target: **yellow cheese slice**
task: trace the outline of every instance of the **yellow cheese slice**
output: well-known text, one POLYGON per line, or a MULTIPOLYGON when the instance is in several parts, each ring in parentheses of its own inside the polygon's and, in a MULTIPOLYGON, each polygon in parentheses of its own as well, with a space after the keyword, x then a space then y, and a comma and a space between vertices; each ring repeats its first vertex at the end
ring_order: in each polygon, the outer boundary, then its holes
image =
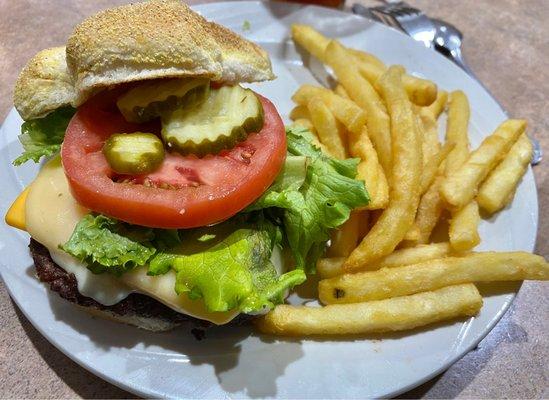
POLYGON ((10 216, 10 221, 17 223, 25 222, 28 233, 36 240, 48 248, 54 259, 62 267, 74 273, 79 281, 79 290, 83 287, 87 296, 92 297, 101 302, 93 294, 100 298, 109 295, 112 300, 128 294, 128 289, 142 293, 154 298, 178 312, 218 324, 224 324, 232 320, 239 312, 235 311, 210 313, 206 310, 203 301, 197 300, 191 300, 185 295, 178 296, 175 292, 175 273, 171 272, 164 275, 152 277, 146 274, 148 268, 140 267, 119 277, 107 274, 96 275, 91 273, 84 264, 80 263, 72 257, 70 263, 65 261, 67 254, 58 250, 58 246, 68 241, 78 221, 89 211, 78 204, 71 194, 59 157, 46 164, 28 190, 26 197, 15 201, 25 205, 25 214, 22 220, 19 210, 21 206, 15 207, 15 202, 12 207, 14 210, 10 216), (99 277, 103 280, 99 281, 95 277, 99 277))
POLYGON ((26 230, 25 207, 26 200, 29 190, 28 186, 17 198, 10 207, 5 217, 6 224, 21 230, 26 230))

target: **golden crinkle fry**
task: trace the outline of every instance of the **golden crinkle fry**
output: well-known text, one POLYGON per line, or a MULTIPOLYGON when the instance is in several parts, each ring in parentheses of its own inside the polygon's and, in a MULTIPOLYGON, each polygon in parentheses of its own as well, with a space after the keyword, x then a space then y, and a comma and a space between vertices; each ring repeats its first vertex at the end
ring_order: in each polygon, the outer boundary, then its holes
POLYGON ((281 305, 255 322, 256 326, 261 332, 287 336, 368 334, 407 330, 441 321, 462 317, 476 316, 483 304, 482 298, 474 284, 467 284, 442 288, 435 291, 384 300, 352 304, 340 304, 321 307, 314 307, 281 305))
POLYGON ((469 133, 470 106, 466 94, 459 89, 450 93, 438 89, 434 82, 408 75, 401 66, 387 66, 371 53, 345 47, 339 41, 328 38, 308 25, 292 25, 294 43, 332 69, 336 83, 333 89, 303 84, 291 98, 297 104, 289 115, 295 125, 310 129, 314 144, 329 156, 341 159, 348 157, 358 158, 357 179, 364 181, 371 202, 363 209, 354 209, 348 220, 332 231, 326 257, 319 260, 316 267, 321 279, 318 286, 319 298, 325 307, 312 307, 281 305, 255 322, 261 332, 290 336, 366 334, 404 330, 454 318, 476 315, 482 305, 482 299, 474 283, 531 279, 549 280, 549 266, 543 257, 523 252, 471 252, 481 241, 478 228, 481 218, 479 207, 492 214, 509 204, 532 156, 532 145, 525 133, 526 123, 521 120, 507 120, 473 152, 470 148, 469 133), (445 141, 440 143, 438 121, 445 109, 447 113, 445 141))

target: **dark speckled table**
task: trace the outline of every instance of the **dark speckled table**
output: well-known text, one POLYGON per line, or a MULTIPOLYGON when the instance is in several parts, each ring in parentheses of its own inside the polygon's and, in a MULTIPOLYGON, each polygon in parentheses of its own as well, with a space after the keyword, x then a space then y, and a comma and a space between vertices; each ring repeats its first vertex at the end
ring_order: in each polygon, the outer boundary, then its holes
MULTIPOLYGON (((549 54, 549 1, 489 0, 437 1, 409 0, 430 15, 452 22, 465 33, 465 55, 471 67, 512 116, 521 116, 529 121, 531 133, 539 139, 547 154, 549 150, 549 54)), ((528 282, 523 285, 511 308, 487 337, 473 350, 444 373, 402 396, 409 398, 549 398, 548 372, 549 346, 549 287, 547 283, 528 282)), ((4 287, 0 282, 0 398, 127 398, 133 396, 101 380, 74 363, 48 343, 30 324, 10 299, 4 287)), ((74 25, 95 11, 128 1, 100 0, 0 0, 0 117, 4 117, 12 106, 11 97, 13 85, 19 71, 30 57, 41 49, 64 43, 74 25)), ((535 169, 540 203, 540 222, 536 252, 549 258, 549 157, 535 169)), ((369 0, 360 0, 368 4, 374 4, 369 0)))

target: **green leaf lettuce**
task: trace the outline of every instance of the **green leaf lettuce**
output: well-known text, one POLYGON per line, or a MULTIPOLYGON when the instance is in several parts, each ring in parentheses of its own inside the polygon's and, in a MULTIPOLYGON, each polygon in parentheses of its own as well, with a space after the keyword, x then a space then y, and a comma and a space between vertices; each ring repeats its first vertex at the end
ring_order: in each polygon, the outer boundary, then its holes
POLYGON ((267 208, 276 208, 282 210, 279 217, 287 239, 298 268, 313 270, 317 260, 322 254, 331 229, 336 228, 345 222, 349 217, 352 209, 368 204, 369 198, 363 182, 355 179, 357 171, 358 159, 337 160, 326 156, 311 143, 308 131, 304 129, 287 129, 288 160, 299 159, 305 157, 307 161, 305 174, 300 182, 297 168, 288 168, 288 163, 275 183, 265 192, 261 198, 248 208, 249 211, 267 208))
POLYGON ((60 246, 61 249, 87 264, 89 269, 95 273, 110 272, 118 275, 137 266, 145 265, 156 251, 150 244, 154 237, 154 229, 135 227, 122 223, 114 219, 101 215, 88 214, 79 221, 68 242, 60 246))
POLYGON ((30 160, 37 162, 43 157, 47 157, 51 156, 59 151, 64 138, 66 129, 70 121, 76 110, 71 107, 64 107, 54 111, 43 118, 26 121, 22 125, 19 139, 23 146, 24 150, 23 154, 14 160, 13 164, 17 166, 30 160))
POLYGON ((204 241, 205 232, 212 232, 211 228, 204 228, 182 233, 182 241, 185 245, 173 252, 160 253, 151 260, 149 271, 150 275, 162 274, 171 268, 176 272, 176 284, 175 289, 178 294, 186 294, 192 299, 203 299, 208 310, 213 311, 225 311, 237 308, 241 311, 249 313, 271 308, 276 304, 281 303, 287 290, 305 281, 306 277, 304 271, 296 270, 280 275, 270 260, 278 235, 276 227, 267 221, 261 221, 257 223, 243 224, 236 221, 229 221, 217 227, 212 231, 218 232, 214 238, 204 241))
POLYGON ((281 240, 279 229, 257 214, 239 217, 213 227, 177 231, 154 229, 126 224, 102 215, 87 214, 78 224, 68 242, 61 246, 63 250, 86 263, 91 272, 121 274, 138 266, 148 265, 148 275, 164 274, 172 268, 176 274, 176 284, 174 290, 181 295, 186 295, 193 299, 203 299, 208 310, 213 312, 237 309, 243 312, 257 312, 281 303, 287 290, 304 281, 306 277, 304 271, 296 270, 280 275, 270 260, 274 246, 281 240))

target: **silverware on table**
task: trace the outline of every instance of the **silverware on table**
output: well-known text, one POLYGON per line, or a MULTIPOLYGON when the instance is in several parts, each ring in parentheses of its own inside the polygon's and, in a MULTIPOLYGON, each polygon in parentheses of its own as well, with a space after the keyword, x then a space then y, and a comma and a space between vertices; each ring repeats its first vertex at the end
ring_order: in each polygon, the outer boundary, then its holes
POLYGON ((397 2, 375 7, 367 8, 359 4, 354 4, 352 7, 353 12, 360 15, 368 15, 372 18, 385 24, 404 31, 415 40, 421 42, 428 48, 432 48, 434 44, 434 40, 436 29, 434 25, 431 21, 422 11, 412 7, 403 2, 397 2))
MULTIPOLYGON (((400 1, 398 2, 386 2, 384 5, 368 8, 356 3, 352 7, 353 13, 375 20, 402 31, 417 41, 423 43, 426 47, 431 48, 439 52, 451 60, 479 83, 492 97, 497 102, 495 98, 475 75, 465 62, 461 50, 463 35, 456 27, 451 24, 441 20, 427 17, 421 10, 410 6, 404 2, 400 1)), ((533 156, 531 162, 532 165, 537 165, 542 159, 543 155, 539 141, 529 135, 531 141, 533 146, 533 156)))

